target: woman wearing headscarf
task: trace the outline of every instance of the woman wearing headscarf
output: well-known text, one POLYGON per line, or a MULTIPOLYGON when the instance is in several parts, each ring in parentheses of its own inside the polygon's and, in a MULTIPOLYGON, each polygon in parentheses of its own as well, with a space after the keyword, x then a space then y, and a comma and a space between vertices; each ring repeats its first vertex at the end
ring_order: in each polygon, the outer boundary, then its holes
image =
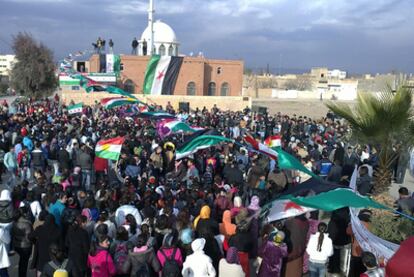
POLYGON ((226 258, 222 258, 220 261, 219 266, 219 276, 224 276, 241 277, 245 277, 245 274, 240 263, 239 257, 238 254, 238 250, 234 247, 230 247, 227 251, 227 253, 226 258))
POLYGON ((239 196, 235 196, 233 202, 233 208, 229 211, 231 211, 231 215, 233 219, 239 212, 243 207, 242 202, 242 198, 239 196))
MULTIPOLYGON (((258 196, 257 195, 253 195, 250 201, 250 204, 247 208, 250 220, 250 225, 249 232, 251 237, 254 238, 258 238, 259 236, 259 221, 258 216, 259 218, 261 208, 260 207, 260 200, 258 196)), ((256 264, 256 259, 258 255, 258 240, 253 238, 252 243, 252 247, 250 251, 249 250, 250 269, 251 273, 256 272, 257 262, 256 264)))
POLYGON ((50 257, 49 248, 52 243, 57 243, 59 246, 61 242, 61 232, 59 228, 55 223, 55 219, 53 215, 48 214, 45 219, 44 224, 35 229, 30 235, 29 233, 29 238, 35 245, 35 251, 33 255, 32 266, 33 264, 35 269, 40 273, 43 269, 45 264, 51 259, 50 257))
POLYGON ((179 243, 180 247, 183 251, 182 256, 183 254, 183 259, 185 259, 185 257, 191 254, 192 254, 191 244, 193 240, 193 230, 190 228, 185 228, 187 229, 183 229, 180 233, 180 239, 179 243))
POLYGON ((285 269, 284 276, 289 277, 301 277, 303 272, 303 258, 306 248, 306 240, 309 227, 309 224, 305 216, 303 215, 293 218, 289 218, 285 223, 285 229, 290 233, 289 241, 291 242, 291 246, 290 250, 288 254, 287 261, 285 269))
POLYGON ((258 277, 265 277, 270 276, 279 277, 281 273, 282 267, 282 259, 288 255, 286 243, 282 243, 286 235, 281 231, 273 230, 270 234, 265 233, 263 236, 263 242, 259 250, 259 255, 262 259, 262 261, 258 273, 258 277))
POLYGON ((219 227, 218 222, 211 218, 211 210, 209 206, 205 205, 201 208, 199 216, 196 217, 194 221, 194 227, 197 233, 199 233, 201 229, 209 229, 212 233, 214 235, 218 235, 219 233, 219 227))
POLYGON ((206 243, 206 239, 200 238, 195 240, 191 243, 191 247, 193 251, 193 254, 189 255, 186 259, 183 265, 182 273, 183 277, 216 277, 216 271, 213 266, 211 258, 205 254, 203 250, 206 243))
POLYGON ((164 266, 167 260, 175 260, 180 267, 182 267, 183 261, 181 251, 177 246, 178 239, 178 235, 174 229, 172 232, 165 235, 164 238, 162 246, 158 251, 157 253, 157 257, 159 261, 161 266, 161 271, 164 266))
POLYGON ((251 220, 248 216, 248 212, 247 209, 242 209, 236 217, 236 223, 237 227, 236 230, 236 234, 230 237, 229 242, 229 247, 237 247, 238 251, 240 262, 246 275, 248 277, 250 273, 249 258, 249 254, 252 249, 253 245, 253 240, 258 238, 252 238, 249 231, 251 222, 251 220))
POLYGON ((229 210, 225 210, 223 214, 222 223, 219 224, 219 229, 221 234, 224 235, 225 239, 228 241, 229 238, 236 233, 236 225, 231 223, 231 213, 229 210))

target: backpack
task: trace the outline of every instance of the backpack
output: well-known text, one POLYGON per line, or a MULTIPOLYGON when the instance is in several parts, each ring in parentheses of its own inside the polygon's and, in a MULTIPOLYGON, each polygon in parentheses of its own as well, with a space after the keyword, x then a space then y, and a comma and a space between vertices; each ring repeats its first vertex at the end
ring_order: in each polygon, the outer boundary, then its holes
POLYGON ((175 259, 175 255, 177 250, 177 248, 174 248, 171 257, 167 257, 163 250, 164 249, 160 249, 160 253, 164 256, 165 260, 164 267, 163 265, 162 272, 162 277, 175 277, 180 276, 181 271, 179 265, 175 259))
POLYGON ((128 267, 124 265, 127 263, 128 259, 128 249, 126 245, 126 243, 121 243, 116 246, 116 248, 114 258, 114 264, 115 262, 116 270, 117 274, 126 274, 129 272, 125 272, 128 267))
POLYGON ((66 269, 67 263, 68 265, 68 261, 67 259, 63 261, 63 262, 60 266, 56 265, 53 261, 49 262, 49 264, 53 269, 54 270, 53 277, 69 277, 69 274, 67 270, 66 269))
POLYGON ((145 262, 143 263, 139 263, 138 268, 134 276, 137 277, 150 277, 150 271, 147 263, 145 262))

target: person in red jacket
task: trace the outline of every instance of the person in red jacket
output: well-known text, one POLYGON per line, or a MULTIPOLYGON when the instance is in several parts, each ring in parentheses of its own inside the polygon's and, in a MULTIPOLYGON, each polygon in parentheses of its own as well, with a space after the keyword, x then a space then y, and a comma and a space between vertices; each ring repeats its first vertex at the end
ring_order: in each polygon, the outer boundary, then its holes
POLYGON ((108 171, 108 161, 109 160, 98 157, 95 157, 94 162, 94 166, 96 174, 96 181, 98 182, 104 179, 108 171))

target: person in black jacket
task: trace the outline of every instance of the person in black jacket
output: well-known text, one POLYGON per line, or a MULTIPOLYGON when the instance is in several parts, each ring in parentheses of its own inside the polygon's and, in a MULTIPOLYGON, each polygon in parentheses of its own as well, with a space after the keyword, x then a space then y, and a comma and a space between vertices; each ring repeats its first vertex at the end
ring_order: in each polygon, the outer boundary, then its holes
POLYGON ((66 236, 65 244, 68 251, 68 258, 74 266, 73 273, 72 271, 74 277, 81 277, 85 276, 87 269, 87 259, 90 245, 90 241, 88 233, 85 229, 86 224, 87 220, 86 216, 82 215, 78 215, 69 228, 68 232, 66 236))
POLYGON ((73 273, 74 267, 70 260, 66 259, 65 260, 65 255, 64 251, 61 246, 58 245, 54 243, 52 243, 49 248, 48 248, 51 259, 48 263, 46 263, 42 271, 42 273, 41 277, 51 277, 55 276, 55 271, 59 269, 64 270, 68 272, 69 276, 75 276, 73 273))
POLYGON ((32 250, 32 243, 29 239, 29 235, 33 230, 31 221, 29 219, 29 211, 30 207, 24 206, 15 211, 15 221, 12 226, 11 234, 12 236, 12 243, 14 250, 18 253, 19 257, 19 267, 18 271, 19 273, 19 277, 25 277, 27 274, 27 269, 32 250))
POLYGON ((48 214, 45 219, 44 224, 35 229, 29 236, 30 240, 35 243, 35 248, 36 250, 33 255, 32 264, 35 269, 39 272, 41 272, 47 262, 51 260, 49 252, 49 246, 53 243, 61 244, 61 231, 55 223, 54 215, 48 214))
POLYGON ((71 161, 69 153, 66 149, 66 145, 64 144, 63 144, 57 154, 57 158, 59 166, 62 171, 66 169, 66 170, 70 170, 71 165, 71 161))
POLYGON ((33 167, 34 170, 38 170, 43 171, 45 170, 46 162, 46 160, 44 154, 41 149, 41 145, 40 142, 36 141, 35 144, 35 149, 32 151, 31 156, 31 163, 33 167))

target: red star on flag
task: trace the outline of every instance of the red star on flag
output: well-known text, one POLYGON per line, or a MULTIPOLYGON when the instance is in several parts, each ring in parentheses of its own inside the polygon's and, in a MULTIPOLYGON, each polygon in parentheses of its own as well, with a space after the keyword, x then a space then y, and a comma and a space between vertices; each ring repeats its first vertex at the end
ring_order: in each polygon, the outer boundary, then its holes
POLYGON ((303 208, 299 205, 291 201, 289 202, 288 202, 285 204, 284 211, 286 211, 290 209, 295 209, 301 211, 303 211, 303 208))
POLYGON ((161 80, 162 77, 163 79, 164 75, 164 71, 159 71, 161 72, 158 72, 157 80, 161 80))

